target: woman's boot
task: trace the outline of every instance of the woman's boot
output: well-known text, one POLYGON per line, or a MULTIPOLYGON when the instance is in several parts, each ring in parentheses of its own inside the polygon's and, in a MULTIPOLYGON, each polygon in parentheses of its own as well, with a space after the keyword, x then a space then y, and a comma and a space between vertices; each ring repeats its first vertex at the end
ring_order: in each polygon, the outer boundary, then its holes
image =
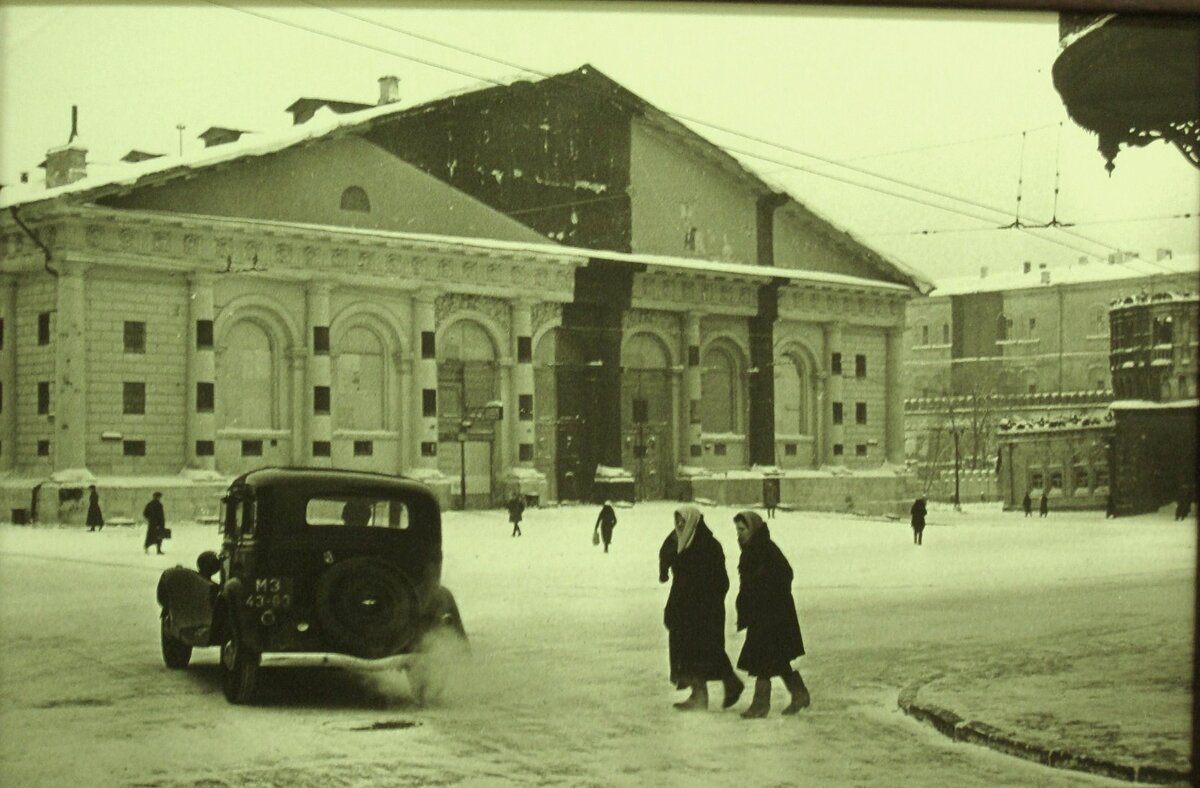
POLYGON ((789 674, 784 675, 783 680, 791 695, 791 702, 781 713, 785 715, 795 714, 800 710, 809 706, 811 701, 810 695, 798 671, 793 671, 789 674))
POLYGON ((702 681, 697 681, 692 684, 692 694, 684 701, 675 703, 674 706, 677 710, 683 711, 700 710, 706 710, 708 706, 708 697, 706 683, 702 681))
POLYGON ((769 678, 758 678, 755 684, 754 695, 751 704, 740 716, 744 718, 763 718, 767 716, 770 706, 771 683, 769 678))
POLYGON ((732 671, 723 681, 724 689, 724 698, 722 704, 722 708, 728 708, 734 705, 739 700, 745 685, 732 671))

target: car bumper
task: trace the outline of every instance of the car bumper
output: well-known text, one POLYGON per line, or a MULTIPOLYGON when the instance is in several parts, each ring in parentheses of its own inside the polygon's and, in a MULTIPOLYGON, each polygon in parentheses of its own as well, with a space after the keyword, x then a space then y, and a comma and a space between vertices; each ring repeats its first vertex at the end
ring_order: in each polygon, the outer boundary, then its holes
POLYGON ((343 654, 319 652, 296 652, 274 653, 269 652, 261 655, 261 665, 269 667, 330 667, 372 671, 395 670, 403 669, 411 665, 418 656, 415 654, 404 654, 374 659, 366 659, 343 654))

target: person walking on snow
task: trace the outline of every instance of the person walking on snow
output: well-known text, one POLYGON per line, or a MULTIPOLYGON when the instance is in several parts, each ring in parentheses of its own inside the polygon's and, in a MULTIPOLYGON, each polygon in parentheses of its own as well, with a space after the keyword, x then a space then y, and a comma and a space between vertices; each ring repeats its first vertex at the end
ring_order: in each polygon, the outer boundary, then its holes
POLYGON ((1030 491, 1027 490, 1022 501, 1022 505, 1025 517, 1031 517, 1032 513, 1032 501, 1030 491))
POLYGON ((154 492, 151 501, 146 504, 143 511, 143 516, 147 522, 147 529, 144 544, 144 552, 148 551, 150 546, 155 546, 158 554, 163 554, 162 543, 165 537, 165 512, 161 500, 162 492, 154 492))
POLYGON ((605 501, 599 513, 594 531, 594 535, 598 530, 604 547, 604 552, 608 553, 614 527, 617 523, 617 518, 613 507, 611 501, 605 501))
POLYGON ((511 498, 507 504, 507 508, 509 515, 509 519, 513 526, 512 536, 516 537, 522 535, 520 524, 525 507, 525 502, 523 496, 518 492, 514 492, 511 498))
POLYGON ((89 502, 86 519, 86 523, 89 531, 102 530, 104 523, 102 514, 99 503, 99 498, 97 490, 94 485, 89 485, 89 502))
POLYGON ((1046 517, 1048 513, 1048 491, 1043 490, 1039 504, 1039 517, 1046 517))
POLYGON ((771 540, 768 526, 755 512, 745 511, 735 515, 734 521, 741 552, 738 567, 740 582, 736 603, 738 630, 746 630, 745 642, 736 666, 756 678, 752 704, 740 715, 746 719, 766 717, 770 709, 771 678, 781 677, 791 696, 791 702, 781 713, 791 715, 810 705, 811 698, 799 672, 791 668, 790 661, 805 654, 801 632, 791 590, 794 575, 789 563, 777 545, 771 540))
POLYGON ((664 624, 668 631, 670 679, 677 689, 691 688, 691 696, 673 705, 680 711, 705 710, 708 706, 707 682, 720 680, 724 686, 723 708, 731 707, 740 697, 745 685, 734 672, 725 650, 724 638, 725 612, 724 600, 729 588, 723 550, 695 506, 685 505, 674 511, 674 528, 660 551, 660 582, 666 582, 668 569, 672 578, 672 584, 664 612, 664 624))
POLYGON ((914 502, 910 510, 911 518, 911 525, 913 532, 914 544, 921 545, 927 510, 926 502, 924 498, 917 498, 914 502))

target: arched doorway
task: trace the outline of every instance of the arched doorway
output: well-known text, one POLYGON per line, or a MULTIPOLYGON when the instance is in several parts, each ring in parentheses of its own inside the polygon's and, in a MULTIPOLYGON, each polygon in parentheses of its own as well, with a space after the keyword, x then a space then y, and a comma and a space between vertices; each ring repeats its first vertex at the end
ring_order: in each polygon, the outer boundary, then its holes
MULTIPOLYGON (((439 436, 438 467, 452 482, 453 499, 456 505, 463 500, 462 484, 466 485, 465 501, 468 508, 485 508, 492 505, 494 468, 498 467, 496 435, 497 425, 482 418, 485 406, 501 398, 496 346, 486 329, 474 320, 462 319, 448 326, 438 339, 438 398, 439 436)), ((505 414, 505 418, 513 418, 516 414, 505 414)))
POLYGON ((291 460, 290 410, 285 406, 290 393, 283 365, 287 350, 282 339, 269 323, 255 318, 243 317, 235 320, 220 336, 216 364, 216 464, 223 473, 237 474, 264 465, 289 464, 291 460))
POLYGON ((707 451, 711 452, 706 462, 707 467, 720 469, 743 467, 747 464, 746 443, 746 412, 742 370, 742 356, 737 347, 727 340, 718 338, 706 348, 701 359, 702 374, 700 412, 703 439, 707 451))
POLYGON ((816 387, 812 367, 804 354, 793 349, 780 354, 775 365, 775 415, 776 455, 778 463, 783 467, 817 467, 816 444, 817 423, 816 410, 816 387))
POLYGON ((670 354, 662 340, 650 334, 642 333, 630 337, 622 349, 621 400, 622 447, 622 465, 634 473, 634 497, 639 500, 661 499, 665 497, 673 478, 673 449, 672 445, 673 401, 670 377, 670 354))

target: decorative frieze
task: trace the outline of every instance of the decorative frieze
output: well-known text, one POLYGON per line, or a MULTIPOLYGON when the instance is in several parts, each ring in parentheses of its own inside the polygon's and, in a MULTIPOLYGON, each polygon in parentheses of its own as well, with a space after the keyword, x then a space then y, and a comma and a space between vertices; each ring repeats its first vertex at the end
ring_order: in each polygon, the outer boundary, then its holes
POLYGON ((537 302, 532 307, 532 333, 535 335, 541 331, 545 326, 555 324, 561 324, 562 307, 561 304, 554 302, 537 302))
POLYGON ((496 298, 460 293, 445 293, 437 297, 435 304, 435 317, 437 325, 444 325, 448 319, 461 312, 472 312, 484 315, 505 335, 509 334, 510 320, 510 307, 507 301, 496 298))

